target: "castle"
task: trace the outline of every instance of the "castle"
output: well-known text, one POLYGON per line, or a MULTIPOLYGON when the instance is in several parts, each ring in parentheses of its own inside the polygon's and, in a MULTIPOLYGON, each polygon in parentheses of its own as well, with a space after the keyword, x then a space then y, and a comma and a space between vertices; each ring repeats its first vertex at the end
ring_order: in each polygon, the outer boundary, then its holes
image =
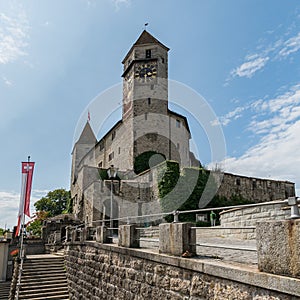
MULTIPOLYGON (((149 168, 164 160, 177 161, 181 167, 197 167, 202 166, 190 150, 190 144, 191 134, 186 117, 168 109, 168 53, 169 49, 144 29, 123 60, 123 83, 122 118, 98 141, 88 121, 74 146, 72 154, 71 193, 73 204, 73 211, 78 218, 88 224, 93 225, 102 218, 104 207, 108 216, 112 217, 112 210, 117 211, 114 217, 125 216, 130 203, 135 203, 137 199, 143 198, 145 203, 158 196, 153 190, 153 185, 142 188, 147 178, 154 179, 149 175, 138 176, 132 171, 137 170, 139 158, 147 158, 149 168), (112 165, 120 171, 122 181, 107 183, 107 176, 100 176, 112 165), (121 213, 120 202, 126 199, 128 206, 123 203, 121 213), (112 192, 118 199, 111 202, 112 192)), ((294 184, 290 182, 269 180, 234 175, 225 173, 218 194, 228 197, 233 194, 238 193, 256 202, 282 199, 295 194, 294 184)), ((141 213, 140 204, 133 213, 141 213)))

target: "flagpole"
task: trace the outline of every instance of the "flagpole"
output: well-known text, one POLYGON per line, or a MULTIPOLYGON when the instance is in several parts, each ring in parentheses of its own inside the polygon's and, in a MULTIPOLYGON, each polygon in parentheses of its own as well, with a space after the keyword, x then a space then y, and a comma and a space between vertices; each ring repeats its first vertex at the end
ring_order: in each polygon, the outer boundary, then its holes
MULTIPOLYGON (((24 248, 23 250, 24 246, 24 235, 25 219, 25 209, 23 209, 22 211, 22 215, 21 232, 21 236, 20 253, 21 257, 19 258, 23 259, 25 257, 24 248)), ((30 157, 30 156, 28 156, 27 166, 29 169, 30 157)), ((28 183, 25 183, 25 187, 26 185, 28 183)))
MULTIPOLYGON (((24 245, 24 236, 25 218, 25 202, 23 205, 21 220, 21 224, 20 243, 20 256, 19 254, 20 261, 20 265, 19 269, 18 280, 16 290, 16 295, 15 299, 17 300, 19 299, 19 295, 21 283, 21 279, 23 270, 23 264, 25 256, 24 245)), ((29 167, 30 157, 30 156, 28 156, 27 167, 27 171, 29 167)), ((27 184, 27 182, 26 183, 25 181, 25 187, 27 184)), ((27 181, 28 177, 26 180, 27 181)))

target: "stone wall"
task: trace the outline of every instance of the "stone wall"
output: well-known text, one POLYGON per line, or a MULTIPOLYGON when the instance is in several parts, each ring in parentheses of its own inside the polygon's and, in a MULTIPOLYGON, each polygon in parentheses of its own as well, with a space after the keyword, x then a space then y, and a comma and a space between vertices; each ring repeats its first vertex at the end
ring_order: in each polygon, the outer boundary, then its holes
MULTIPOLYGON (((220 213, 220 219, 221 227, 249 227, 256 226, 257 222, 261 221, 276 220, 282 220, 290 218, 291 210, 287 204, 275 202, 268 202, 260 204, 254 207, 243 208, 239 208, 227 210, 220 213)), ((227 236, 244 239, 255 239, 256 235, 255 233, 255 229, 230 229, 228 230, 223 230, 222 235, 227 236)))
POLYGON ((243 176, 234 174, 226 173, 222 173, 220 174, 224 176, 219 176, 220 173, 215 172, 215 176, 216 180, 222 180, 221 184, 217 193, 219 196, 223 196, 229 199, 233 195, 244 197, 242 198, 258 203, 282 199, 286 199, 289 197, 295 196, 295 184, 291 182, 251 177, 243 176))
POLYGON ((131 299, 135 300, 150 299, 170 299, 174 300, 189 299, 244 299, 287 300, 294 296, 300 296, 298 279, 258 272, 254 269, 237 266, 229 266, 220 261, 211 261, 196 259, 188 259, 148 252, 142 250, 125 248, 112 245, 99 244, 95 242, 87 242, 83 244, 69 244, 66 248, 66 266, 70 295, 70 299, 119 299, 131 299))

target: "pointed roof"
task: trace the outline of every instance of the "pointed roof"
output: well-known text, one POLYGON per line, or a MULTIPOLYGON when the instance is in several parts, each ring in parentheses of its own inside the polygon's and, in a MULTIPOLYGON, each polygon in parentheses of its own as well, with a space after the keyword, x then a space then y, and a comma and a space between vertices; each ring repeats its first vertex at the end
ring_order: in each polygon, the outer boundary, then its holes
POLYGON ((135 46, 140 46, 144 45, 155 44, 159 45, 167 51, 171 50, 170 49, 164 45, 148 32, 145 30, 143 30, 143 31, 137 40, 130 49, 126 55, 122 62, 123 64, 130 54, 135 46))
POLYGON ((170 49, 164 45, 160 42, 148 32, 145 30, 143 30, 143 31, 137 40, 134 44, 134 46, 138 45, 153 44, 158 44, 164 48, 168 51, 170 49))
POLYGON ((87 121, 78 140, 77 140, 76 144, 96 144, 97 140, 95 135, 90 125, 89 121, 87 121))

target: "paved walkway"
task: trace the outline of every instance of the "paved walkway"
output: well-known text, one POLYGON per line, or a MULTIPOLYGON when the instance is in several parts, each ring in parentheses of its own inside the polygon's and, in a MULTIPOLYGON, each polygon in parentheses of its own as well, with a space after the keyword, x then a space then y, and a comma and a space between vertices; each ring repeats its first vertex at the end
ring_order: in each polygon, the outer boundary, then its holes
MULTIPOLYGON (((202 259, 209 259, 220 260, 228 262, 239 263, 253 266, 257 266, 257 261, 256 240, 244 240, 225 237, 216 233, 216 234, 211 231, 205 230, 197 232, 196 248, 197 256, 202 259)), ((142 238, 140 244, 142 248, 146 248, 154 250, 158 249, 158 237, 151 238, 142 238)))

